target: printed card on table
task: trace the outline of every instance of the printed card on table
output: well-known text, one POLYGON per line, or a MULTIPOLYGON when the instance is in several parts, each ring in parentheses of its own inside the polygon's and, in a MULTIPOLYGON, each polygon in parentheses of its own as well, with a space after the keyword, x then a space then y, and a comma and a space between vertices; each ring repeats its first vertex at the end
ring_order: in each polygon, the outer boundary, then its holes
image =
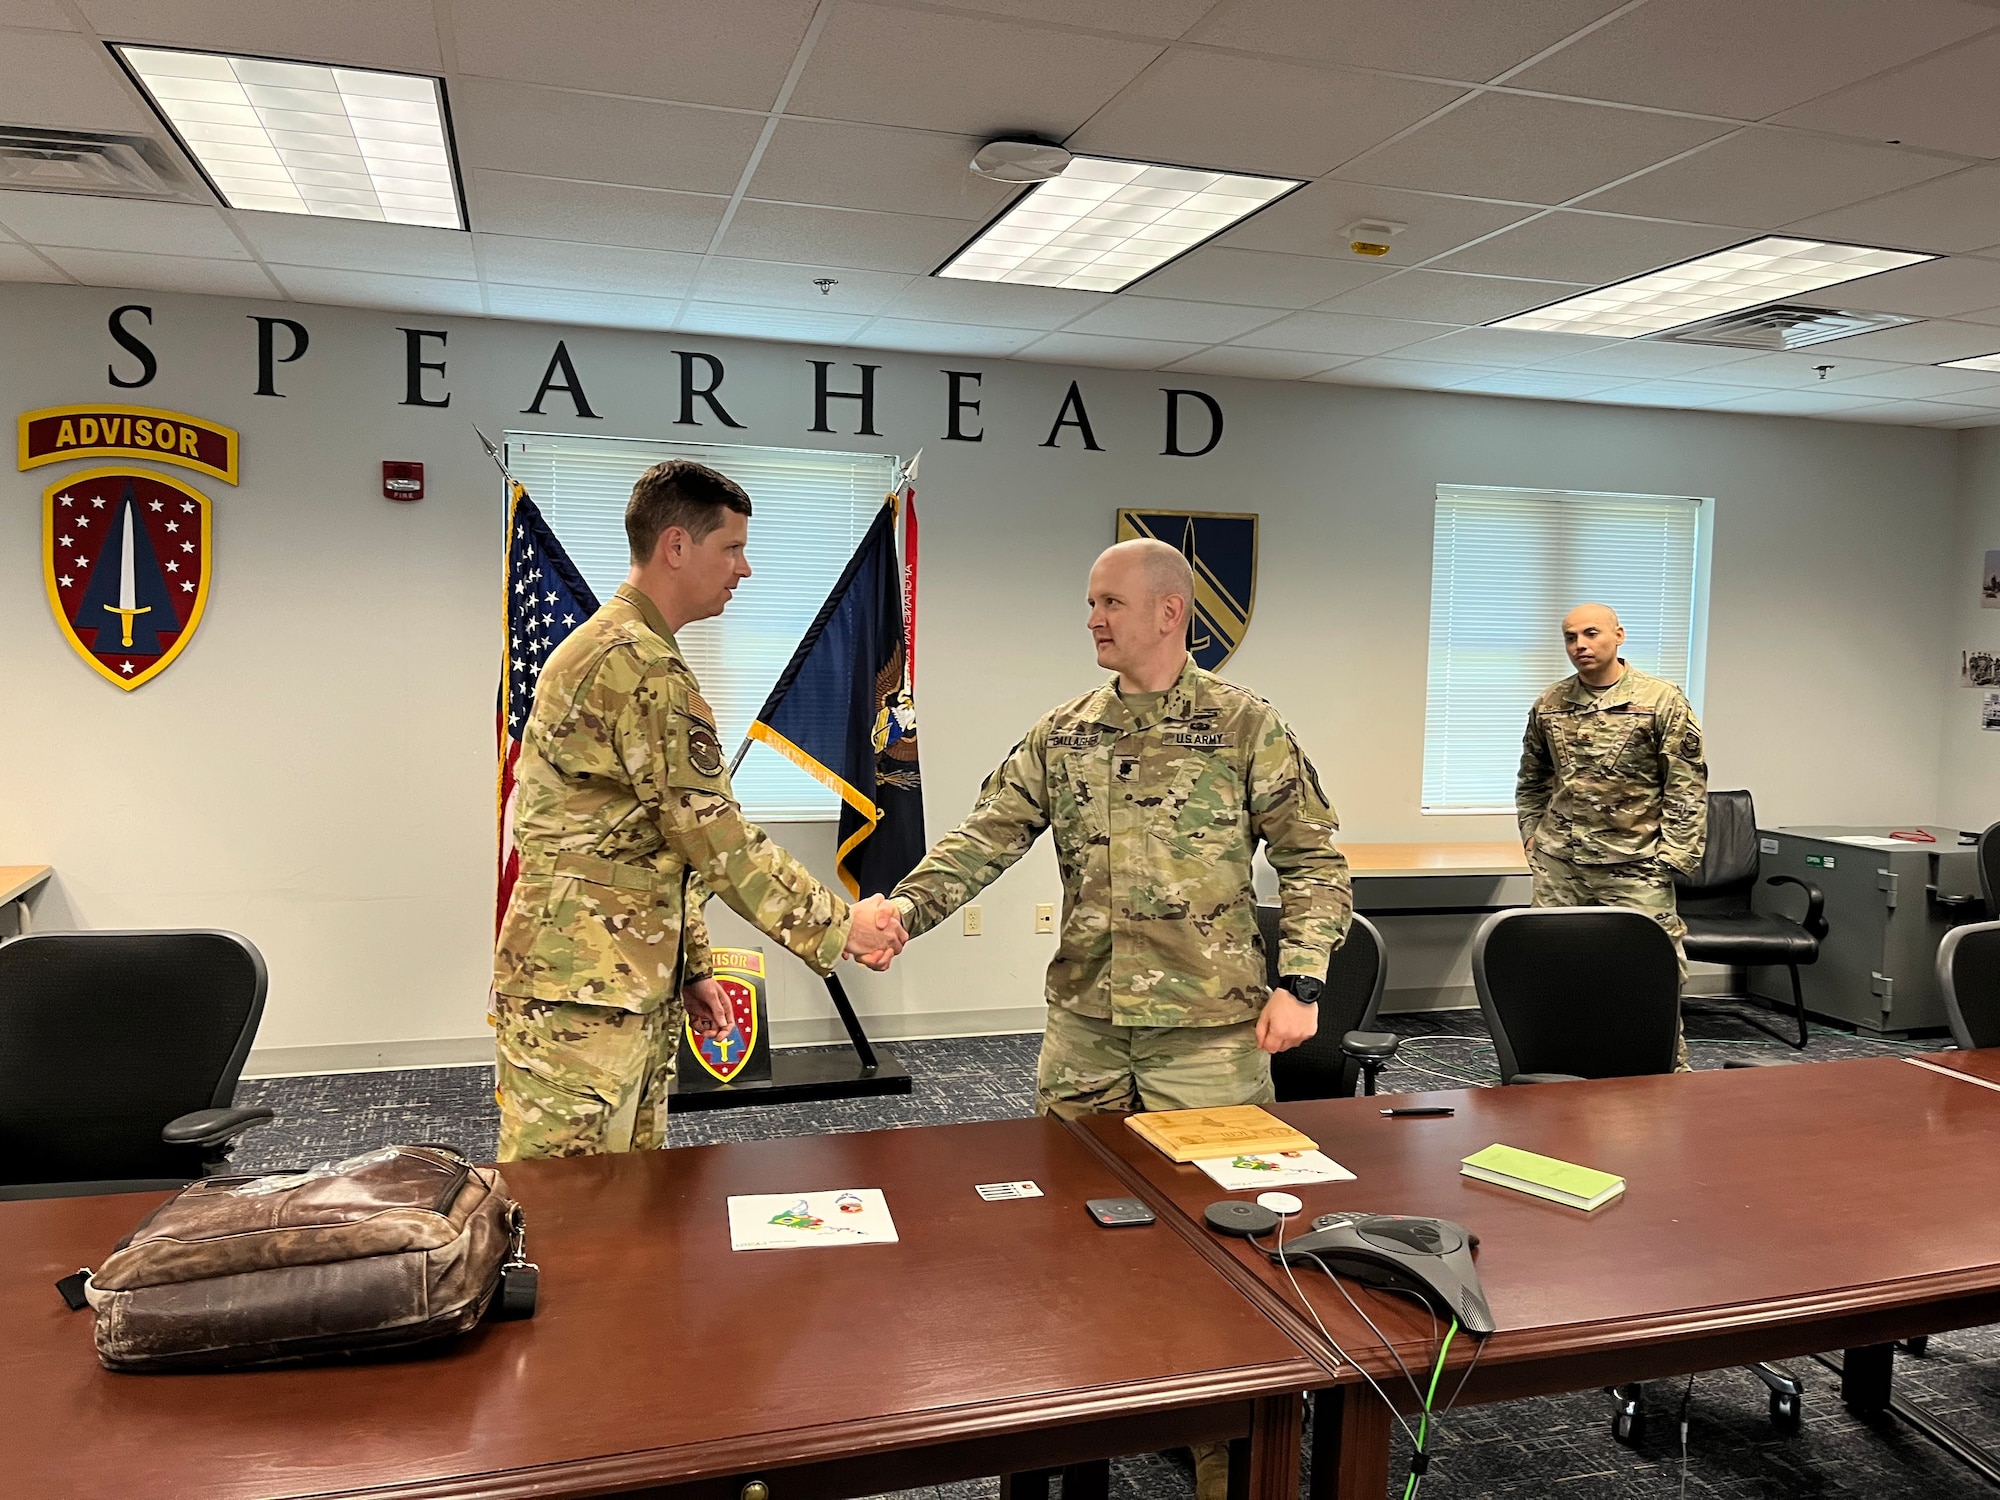
POLYGON ((1241 1191, 1354 1180, 1356 1176, 1317 1150, 1271 1153, 1248 1153, 1193 1162, 1225 1191, 1241 1191))
POLYGON ((802 1193, 733 1196, 726 1200, 733 1251, 824 1246, 895 1243, 899 1238, 883 1193, 875 1188, 802 1193))

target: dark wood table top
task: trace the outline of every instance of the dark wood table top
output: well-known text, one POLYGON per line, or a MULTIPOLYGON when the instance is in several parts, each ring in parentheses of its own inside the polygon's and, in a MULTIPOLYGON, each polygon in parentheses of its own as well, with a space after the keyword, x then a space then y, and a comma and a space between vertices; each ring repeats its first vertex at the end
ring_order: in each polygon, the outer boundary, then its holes
POLYGON ((1935 1066, 1963 1073, 1990 1083, 2000 1084, 2000 1046, 1969 1051, 1951 1051, 1924 1055, 1919 1061, 1935 1066))
MULTIPOLYGON (((1291 1189, 1306 1205, 1292 1232, 1307 1230, 1312 1215, 1344 1208, 1453 1218, 1482 1237, 1476 1263, 1501 1332, 1489 1340, 1469 1400, 1570 1387, 1733 1363, 1735 1344, 1768 1348, 1788 1324, 1800 1331, 1797 1352, 1893 1337, 2000 1318, 2000 1093, 1888 1057, 1811 1065, 1275 1105, 1358 1180, 1291 1189), (1460 1175, 1461 1159, 1497 1141, 1625 1176, 1624 1195, 1589 1214, 1460 1175), (1591 1377, 1504 1370, 1588 1351, 1603 1357, 1591 1377), (1387 1104, 1451 1104, 1454 1117, 1384 1119, 1387 1104), (1621 1348, 1634 1375, 1618 1376, 1621 1348)), ((1192 1240, 1228 1265, 1258 1294, 1292 1308, 1301 1341, 1314 1342, 1284 1271, 1240 1241, 1220 1239, 1199 1225, 1203 1208, 1226 1195, 1193 1166, 1173 1164, 1112 1116, 1074 1125, 1165 1206, 1192 1240)), ((1298 1269, 1299 1280, 1332 1335, 1379 1377, 1394 1366, 1318 1270, 1298 1269)), ((1431 1319, 1400 1298, 1355 1288, 1355 1294, 1407 1357, 1430 1348, 1431 1319)))
POLYGON ((81 1264, 96 1264, 160 1194, 0 1203, 0 1412, 0 1489, 41 1500, 144 1494, 148 1500, 252 1500, 365 1493, 374 1498, 579 1495, 1087 1420, 1106 1411, 1140 1412, 1297 1391, 1324 1380, 1299 1347, 1168 1227, 1101 1230, 1086 1217, 1083 1200, 1125 1191, 1092 1152, 1050 1120, 1017 1120, 507 1165, 502 1171, 528 1214, 530 1257, 541 1265, 541 1305, 533 1321, 486 1325, 435 1358, 366 1365, 174 1376, 109 1374, 94 1359, 89 1315, 67 1312, 51 1283, 81 1264), (894 1245, 732 1253, 724 1203, 731 1194, 881 1187, 902 1240, 894 1245), (975 1183, 1031 1178, 1046 1197, 987 1203, 975 1183))

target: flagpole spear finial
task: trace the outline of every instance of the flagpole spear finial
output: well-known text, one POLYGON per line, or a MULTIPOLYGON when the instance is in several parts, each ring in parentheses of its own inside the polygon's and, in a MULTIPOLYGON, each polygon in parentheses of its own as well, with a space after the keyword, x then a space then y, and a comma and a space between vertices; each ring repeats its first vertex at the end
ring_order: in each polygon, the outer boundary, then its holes
POLYGON ((501 452, 474 423, 473 430, 487 453, 510 483, 515 480, 508 469, 501 452))

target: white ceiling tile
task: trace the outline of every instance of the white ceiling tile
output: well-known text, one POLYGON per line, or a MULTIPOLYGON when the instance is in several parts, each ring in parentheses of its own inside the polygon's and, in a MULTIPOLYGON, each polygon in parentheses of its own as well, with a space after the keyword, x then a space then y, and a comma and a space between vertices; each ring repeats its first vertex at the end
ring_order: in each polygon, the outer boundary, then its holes
POLYGON ((752 307, 699 302, 689 306, 677 326, 684 331, 800 342, 845 343, 857 334, 866 321, 859 316, 815 311, 807 309, 752 307))
POLYGON ((1747 129, 1696 153, 1582 201, 1589 209, 1713 223, 1771 228, 1949 173, 1964 163, 1898 149, 1831 140, 1796 131, 1747 129))
POLYGON ((1724 134, 1730 127, 1724 124, 1576 102, 1505 94, 1484 94, 1426 126, 1339 169, 1341 179, 1398 187, 1547 204, 1560 203, 1724 134))
POLYGON ((1814 305, 1884 311, 1928 317, 1947 317, 2000 305, 2000 262, 1962 257, 1948 257, 1874 275, 1792 299, 1814 305))
POLYGON ((1955 315, 1956 321, 1989 326, 2000 325, 2000 305, 1992 308, 1979 309, 1955 315))
POLYGON ((1995 14, 1955 0, 1896 0, 1889 4, 1841 0, 1652 0, 1509 80, 1519 87, 1753 120, 1760 119, 1999 24, 1995 14))
POLYGON ((768 109, 773 102, 813 13, 813 0, 732 0, 724 6, 709 0, 453 0, 452 13, 459 72, 686 102, 768 109))
POLYGON ((1347 358, 1315 353, 1230 347, 1206 350, 1165 367, 1169 372, 1268 379, 1302 379, 1321 373, 1336 364, 1352 362, 1347 358))
POLYGON ((1973 251, 2000 242, 2000 168, 1980 166, 1828 213, 1795 221, 1786 227, 1795 232, 1892 248, 1953 252, 1973 251))
POLYGON ((69 9, 59 0, 0 0, 0 26, 12 26, 59 30, 76 30, 76 24, 69 9))
POLYGON ((428 311, 477 315, 484 310, 479 286, 473 281, 273 264, 269 268, 293 301, 358 306, 395 310, 428 311))
POLYGON ((958 354, 999 358, 1012 355, 1041 336, 1039 330, 991 327, 890 318, 876 318, 850 340, 860 347, 892 349, 919 353, 958 354))
POLYGON ((1063 363, 1108 368, 1157 369, 1198 352, 1202 346, 1195 343, 1136 339, 1058 332, 1046 335, 1020 353, 1017 358, 1031 361, 1063 363))
POLYGON ((1615 9, 1622 0, 1450 0, 1348 0, 1336 5, 1323 0, 1224 0, 1187 38, 1202 43, 1445 78, 1486 81, 1615 9))
POLYGON ((1598 374, 1623 374, 1635 379, 1643 377, 1670 379, 1682 374, 1702 371, 1752 357, 1752 351, 1703 345, 1632 340, 1601 339, 1592 341, 1600 346, 1550 362, 1549 367, 1598 374))
POLYGON ((1314 178, 1444 106, 1464 92, 1455 87, 1220 53, 1175 49, 1066 142, 1073 150, 1221 169, 1314 178))
POLYGON ((1593 352, 1610 341, 1585 336, 1535 331, 1473 328, 1452 331, 1441 337, 1405 349, 1398 357, 1406 359, 1516 368, 1543 364, 1564 356, 1593 352))
POLYGON ((1625 383, 1617 378, 1539 369, 1509 370, 1460 382, 1453 389, 1486 394, 1553 399, 1578 399, 1611 389, 1625 383))
POLYGON ((1041 21, 1166 38, 1178 38, 1214 4, 1214 0, 957 0, 957 9, 981 11, 1026 20, 1041 21))
POLYGON ((658 297, 678 297, 688 289, 701 262, 697 255, 484 234, 476 236, 479 268, 483 279, 529 286, 562 287, 658 297))
POLYGON ((1105 295, 1065 289, 920 277, 910 281, 885 310, 897 316, 922 321, 938 321, 1042 330, 1055 329, 1104 302, 1105 295))
POLYGON ((664 330, 672 326, 682 304, 676 298, 655 298, 568 289, 492 284, 487 287, 488 306, 495 316, 524 320, 623 328, 664 330))
MULTIPOLYGON (((1616 404, 1691 409, 1743 399, 1743 387, 1695 382, 1663 380, 1617 386, 1600 395, 1597 400, 1616 404)), ((1551 370, 1557 367, 1542 367, 1551 370)))
POLYGON ((454 123, 460 158, 468 167, 615 184, 725 194, 734 192, 764 124, 761 116, 716 109, 694 108, 643 100, 616 99, 484 79, 466 79, 460 85, 454 98, 454 123))
POLYGON ((1863 334, 1820 347, 1865 359, 1929 364, 1991 352, 1995 339, 1991 327, 1934 320, 1863 334))
POLYGON ((839 0, 787 105, 790 114, 908 126, 989 137, 1004 130, 1028 131, 1063 140, 1100 109, 1160 53, 1159 43, 1117 40, 1002 21, 839 0))
POLYGON ((473 224, 475 229, 533 237, 679 251, 706 251, 727 203, 726 198, 658 190, 564 181, 488 171, 475 174, 473 224))
POLYGON ((1249 347, 1361 356, 1379 354, 1421 342, 1452 330, 1449 325, 1319 312, 1299 312, 1243 336, 1237 343, 1249 347))
POLYGON ((980 138, 834 121, 785 119, 780 122, 758 165, 748 191, 751 198, 983 221, 995 214, 1020 190, 976 176, 968 166, 983 142, 980 138))
POLYGON ((0 281, 61 283, 66 279, 64 273, 52 266, 48 260, 27 247, 9 242, 0 242, 0 281))
POLYGON ((1752 237, 1747 231, 1646 220, 1613 218, 1563 211, 1544 216, 1445 257, 1437 265, 1442 269, 1570 281, 1597 286, 1619 281, 1665 265, 1674 264, 1752 237))
POLYGON ((1280 309, 1236 306, 1126 294, 1114 297, 1065 326, 1065 331, 1129 337, 1175 339, 1204 344, 1219 343, 1268 324, 1283 316, 1280 309))
POLYGON ((1506 373, 1503 369, 1491 366, 1446 364, 1385 357, 1366 359, 1348 363, 1311 378, 1326 383, 1371 385, 1418 389, 1452 389, 1464 381, 1506 373))
POLYGON ((1319 306, 1319 310, 1458 324, 1479 324, 1558 300, 1584 289, 1583 284, 1488 277, 1413 269, 1335 297, 1319 306))
POLYGON ((46 128, 67 127, 163 133, 156 119, 140 101, 103 46, 85 37, 51 31, 11 30, 0 33, 0 115, 7 123, 46 128))
POLYGON ((723 253, 740 258, 840 265, 887 271, 930 272, 975 232, 972 226, 961 220, 746 201, 741 204, 720 248, 723 253))
POLYGON ((293 265, 470 280, 477 278, 472 249, 472 236, 461 231, 316 216, 237 211, 233 216, 239 229, 265 260, 293 265))
POLYGON ((701 265, 696 294, 703 301, 774 307, 790 307, 827 313, 871 316, 883 312, 914 280, 907 274, 805 264, 775 263, 714 257, 701 265), (822 279, 833 283, 823 288, 816 284, 822 279))
POLYGON ((264 270, 252 262, 71 248, 50 248, 43 253, 71 275, 87 285, 277 299, 281 294, 264 270))
POLYGON ((1967 107, 1971 101, 1987 101, 2000 63, 2000 34, 1988 33, 1950 51, 1883 73, 1779 115, 1783 123, 1983 157, 2000 157, 2000 112, 1988 107, 1967 107))
POLYGON ((1710 403, 1711 410, 1794 416, 1835 417, 1881 403, 1873 399, 1838 395, 1816 390, 1783 390, 1779 391, 1760 391, 1730 402, 1710 403))
POLYGON ((1924 399, 1943 397, 1970 399, 1974 393, 1983 390, 2000 396, 2000 371, 1983 371, 1932 366, 1911 366, 1837 381, 1829 379, 1828 388, 1887 398, 1924 399))
POLYGON ((216 208, 63 194, 0 192, 0 221, 29 243, 86 248, 178 254, 206 258, 247 260, 252 258, 216 208))
POLYGON ((98 33, 108 39, 153 42, 257 56, 289 57, 436 74, 442 67, 431 0, 343 0, 338 4, 245 4, 238 0, 79 0, 79 8, 98 33))
POLYGON ((1212 244, 1195 250, 1142 281, 1144 295, 1281 308, 1305 308, 1382 278, 1391 268, 1355 257, 1345 261, 1319 256, 1288 255, 1212 244))
POLYGON ((1981 422, 1992 414, 1987 409, 1936 402, 1913 401, 1889 401, 1853 411, 1848 420, 1912 426, 1943 425, 1954 422, 1981 422))
POLYGON ((1533 215, 1533 208, 1464 200, 1328 179, 1312 183, 1219 237, 1220 246, 1329 257, 1359 267, 1406 266, 1429 259, 1533 215), (1357 220, 1396 222, 1406 227, 1391 239, 1389 253, 1378 259, 1353 255, 1345 230, 1357 220))
POLYGON ((1862 358, 1837 352, 1838 346, 1852 341, 1842 340, 1802 351, 1760 354, 1702 371, 1702 383, 1729 384, 1774 389, 1829 389, 1836 378, 1891 373, 1899 367, 1889 362, 1862 358), (1820 366, 1831 367, 1822 374, 1820 366))

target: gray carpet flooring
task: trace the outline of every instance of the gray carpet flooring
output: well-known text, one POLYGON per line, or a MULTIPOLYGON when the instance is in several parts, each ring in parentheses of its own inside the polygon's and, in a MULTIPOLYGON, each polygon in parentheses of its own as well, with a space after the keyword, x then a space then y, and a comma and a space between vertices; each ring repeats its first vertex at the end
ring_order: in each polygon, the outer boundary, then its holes
MULTIPOLYGON (((1854 1497, 1860 1500, 1991 1500, 1999 1491, 1894 1421, 1861 1422, 1838 1404, 1836 1376, 1808 1359, 1789 1363, 1806 1385, 1803 1431, 1783 1438, 1768 1423, 1765 1388, 1744 1370, 1725 1370, 1699 1376, 1690 1403, 1685 1494, 1712 1500, 1764 1500, 1768 1497, 1854 1497)), ((1676 1413, 1685 1381, 1650 1385, 1651 1426, 1636 1450, 1612 1441, 1609 1397, 1593 1391, 1466 1409, 1449 1418, 1422 1491, 1427 1500, 1545 1500, 1637 1500, 1683 1493, 1676 1413)), ((454 1068, 245 1081, 238 1102, 270 1105, 280 1118, 245 1139, 237 1164, 252 1170, 306 1164, 393 1141, 444 1141, 477 1156, 491 1155, 497 1126, 488 1069, 454 1068)), ((682 1114, 671 1126, 674 1146, 1022 1116, 1031 1111, 1037 1037, 1005 1036, 893 1044, 916 1081, 908 1096, 682 1114)), ((1933 1337, 1923 1358, 1897 1356, 1897 1392, 2000 1451, 2000 1328, 1978 1328, 1933 1337)), ((1476 1011, 1385 1017, 1407 1041, 1381 1080, 1385 1092, 1490 1085, 1497 1078, 1492 1049, 1476 1011)), ((1689 1054, 1699 1069, 1756 1051, 1788 1051, 1726 1012, 1688 1016, 1689 1054)), ((1182 1500, 1193 1495, 1191 1471, 1172 1456, 1146 1455, 1118 1461, 1113 1468, 1113 1500, 1182 1500)), ((1929 1050, 1938 1042, 1903 1047, 1816 1027, 1807 1061, 1929 1050)), ((995 1500, 997 1480, 911 1492, 899 1500, 995 1500)))

